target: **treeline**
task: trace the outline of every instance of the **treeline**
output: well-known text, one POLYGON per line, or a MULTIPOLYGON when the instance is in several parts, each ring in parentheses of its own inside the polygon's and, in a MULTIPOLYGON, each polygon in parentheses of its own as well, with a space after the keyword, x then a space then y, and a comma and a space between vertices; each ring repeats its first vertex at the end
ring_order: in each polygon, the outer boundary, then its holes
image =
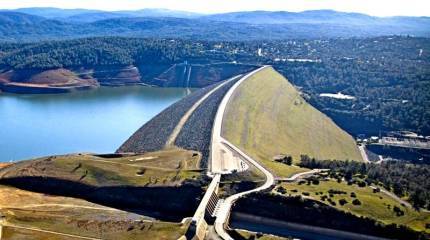
POLYGON ((234 216, 234 212, 245 213, 261 217, 263 217, 315 226, 340 230, 393 239, 427 239, 425 233, 420 233, 404 226, 393 224, 385 225, 373 219, 365 217, 359 217, 347 212, 342 211, 314 200, 306 199, 299 197, 285 197, 278 195, 266 193, 253 193, 246 197, 239 199, 232 209, 233 214, 231 221, 235 221, 234 216))
POLYGON ((203 63, 232 62, 252 64, 271 64, 294 84, 302 90, 310 103, 333 118, 336 123, 353 135, 361 134, 378 135, 380 130, 408 130, 430 136, 430 42, 428 38, 420 38, 391 36, 365 39, 331 39, 311 40, 301 39, 278 41, 246 41, 238 42, 170 39, 152 39, 109 37, 90 38, 62 41, 52 41, 24 44, 0 43, 0 72, 10 69, 26 69, 30 68, 45 69, 62 67, 77 68, 84 66, 113 65, 131 65, 189 63, 203 63), (338 93, 353 95, 356 100, 343 100, 319 97, 319 93, 338 93))
POLYGON ((155 64, 158 63, 173 63, 192 58, 201 56, 198 46, 188 41, 126 38, 114 37, 106 37, 101 38, 90 38, 65 41, 53 41, 43 42, 39 44, 27 44, 18 49, 14 43, 0 47, 0 51, 4 52, 0 60, 0 64, 3 68, 24 69, 49 69, 63 67, 98 66, 142 64, 147 63, 155 64))
POLYGON ((317 168, 326 169, 330 169, 330 176, 336 178, 345 178, 346 181, 351 182, 355 176, 363 181, 359 181, 370 186, 372 184, 376 186, 381 185, 386 189, 391 191, 400 197, 408 197, 408 200, 416 209, 423 208, 430 210, 430 165, 419 165, 411 164, 399 161, 391 161, 383 162, 379 164, 373 163, 368 164, 355 161, 323 160, 317 160, 302 154, 300 166, 313 169, 317 168))

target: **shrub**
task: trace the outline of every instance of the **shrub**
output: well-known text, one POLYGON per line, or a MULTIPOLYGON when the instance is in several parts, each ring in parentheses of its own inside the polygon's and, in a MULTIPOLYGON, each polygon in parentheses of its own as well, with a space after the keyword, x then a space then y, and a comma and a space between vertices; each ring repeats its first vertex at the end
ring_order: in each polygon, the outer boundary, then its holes
POLYGON ((328 193, 329 192, 331 194, 346 194, 347 192, 341 190, 329 189, 328 193))
POLYGON ((336 202, 335 202, 330 198, 328 198, 328 201, 331 205, 336 206, 336 202))
POLYGON ((356 184, 360 187, 365 187, 366 185, 367 184, 363 181, 360 181, 356 184))
POLYGON ((348 203, 348 201, 344 199, 340 199, 339 202, 340 205, 342 206, 348 203))
POLYGON ((393 210, 396 214, 396 216, 403 216, 404 215, 404 211, 399 208, 398 206, 394 206, 393 209, 393 210))
POLYGON ((288 165, 292 165, 293 160, 291 155, 285 155, 280 158, 275 159, 276 162, 278 162, 288 165))
POLYGON ((284 194, 288 191, 282 186, 279 187, 275 190, 280 193, 284 194))
POLYGON ((351 198, 356 198, 356 194, 353 192, 351 192, 350 195, 351 198))
POLYGON ((357 199, 354 199, 352 202, 353 205, 361 205, 361 201, 357 199))
POLYGON ((135 173, 140 176, 144 175, 144 174, 146 171, 146 169, 140 169, 135 173))

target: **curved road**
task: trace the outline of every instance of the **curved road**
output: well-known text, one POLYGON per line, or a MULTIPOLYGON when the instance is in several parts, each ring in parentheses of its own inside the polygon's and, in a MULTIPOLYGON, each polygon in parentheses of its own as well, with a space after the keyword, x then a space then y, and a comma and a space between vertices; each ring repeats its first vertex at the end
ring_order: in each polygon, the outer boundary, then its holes
MULTIPOLYGON (((220 174, 229 174, 235 171, 244 171, 248 168, 243 167, 243 163, 252 164, 265 175, 266 179, 265 183, 261 186, 250 190, 238 193, 228 197, 222 202, 216 214, 215 227, 216 232, 223 240, 234 240, 225 230, 229 217, 232 205, 236 201, 240 198, 251 193, 262 191, 267 189, 274 185, 275 179, 271 172, 243 151, 221 136, 222 124, 224 113, 230 99, 234 92, 240 84, 254 74, 264 69, 269 66, 264 66, 246 75, 231 87, 224 97, 219 106, 214 122, 211 145, 210 174, 216 176, 220 174)), ((298 173, 286 180, 293 181, 303 176, 322 171, 320 168, 306 172, 298 173)))
POLYGON ((258 192, 270 188, 274 184, 275 180, 273 175, 266 169, 256 161, 249 156, 238 148, 229 142, 224 139, 224 143, 230 147, 244 158, 245 158, 247 162, 253 165, 258 169, 263 172, 266 177, 266 182, 261 186, 254 189, 235 194, 225 199, 225 200, 221 205, 218 212, 217 217, 215 221, 215 229, 219 236, 225 240, 234 240, 228 234, 225 230, 225 225, 227 224, 231 208, 233 203, 240 198, 246 195, 254 192, 258 192))
POLYGON ((233 85, 225 95, 220 103, 215 117, 212 131, 210 164, 209 165, 210 173, 214 174, 218 173, 223 174, 228 174, 234 171, 243 171, 247 168, 243 166, 241 158, 238 154, 233 153, 225 144, 226 140, 221 136, 222 124, 225 111, 229 101, 234 92, 240 84, 254 74, 264 69, 269 66, 264 66, 249 73, 243 77, 233 85))
POLYGON ((263 172, 266 177, 265 183, 260 187, 233 195, 227 198, 220 206, 215 223, 215 229, 221 238, 226 239, 232 239, 225 230, 224 226, 226 225, 230 212, 232 204, 238 199, 243 196, 251 193, 261 191, 267 189, 273 185, 275 180, 273 175, 270 172, 244 152, 228 141, 221 136, 222 123, 226 107, 231 97, 238 86, 244 81, 254 74, 264 69, 269 66, 264 66, 246 75, 232 86, 226 94, 219 106, 215 119, 212 133, 210 169, 211 174, 227 174, 231 173, 235 170, 240 171, 246 170, 242 163, 245 161, 249 164, 253 165, 258 169, 263 172))

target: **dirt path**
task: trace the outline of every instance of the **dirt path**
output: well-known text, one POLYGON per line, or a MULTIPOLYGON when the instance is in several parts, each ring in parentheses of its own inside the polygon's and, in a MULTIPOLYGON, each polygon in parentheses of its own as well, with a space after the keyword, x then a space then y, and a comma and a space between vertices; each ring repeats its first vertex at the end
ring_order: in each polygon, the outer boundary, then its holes
POLYGON ((133 164, 133 162, 129 163, 123 163, 111 161, 105 160, 99 160, 91 159, 86 161, 93 161, 107 163, 121 165, 125 165, 129 166, 136 167, 144 168, 153 170, 168 171, 177 171, 177 169, 167 168, 158 167, 143 165, 133 164))
POLYGON ((16 207, 18 206, 2 206, 0 209, 22 209, 29 208, 48 207, 59 207, 72 208, 76 208, 91 209, 95 210, 112 211, 121 212, 121 210, 107 207, 97 207, 80 205, 70 204, 62 204, 48 203, 46 204, 30 204, 22 206, 16 207))
MULTIPOLYGON (((41 229, 32 227, 25 227, 12 224, 8 223, 3 223, 2 225, 3 227, 7 227, 21 229, 33 231, 46 233, 64 236, 67 237, 79 239, 94 240, 102 240, 99 238, 88 237, 76 235, 63 233, 59 232, 52 231, 46 230, 41 229)), ((1 240, 1 237, 0 239, 1 240)))

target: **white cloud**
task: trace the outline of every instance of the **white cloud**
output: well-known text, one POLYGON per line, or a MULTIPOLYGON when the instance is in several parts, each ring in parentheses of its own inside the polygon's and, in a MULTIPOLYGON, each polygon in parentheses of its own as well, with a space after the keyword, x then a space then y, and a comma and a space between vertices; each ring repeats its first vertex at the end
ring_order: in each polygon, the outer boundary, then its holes
POLYGON ((411 16, 430 16, 430 0, 0 0, 0 8, 9 9, 24 7, 48 7, 71 8, 83 8, 109 10, 117 10, 151 8, 164 8, 197 12, 209 13, 239 11, 262 10, 285 11, 298 11, 318 9, 332 9, 340 11, 359 12, 377 16, 392 16, 396 15, 411 16))

